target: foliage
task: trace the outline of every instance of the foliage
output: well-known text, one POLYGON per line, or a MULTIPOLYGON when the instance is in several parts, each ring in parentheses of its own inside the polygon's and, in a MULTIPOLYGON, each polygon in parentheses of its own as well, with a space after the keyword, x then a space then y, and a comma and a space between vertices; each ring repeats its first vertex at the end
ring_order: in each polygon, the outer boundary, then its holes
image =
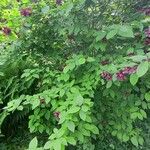
POLYGON ((43 0, 30 2, 26 0, 12 2, 8 0, 0 3, 2 9, 0 13, 4 21, 1 21, 2 33, 0 37, 2 53, 0 63, 0 79, 1 83, 0 88, 1 107, 0 122, 2 133, 9 136, 10 132, 6 131, 7 122, 11 121, 10 128, 20 121, 25 120, 28 124, 29 129, 31 133, 36 133, 47 134, 48 138, 43 147, 39 147, 37 137, 33 138, 29 145, 29 149, 45 149, 64 150, 70 145, 75 146, 79 149, 95 149, 94 141, 103 139, 112 136, 121 142, 127 142, 137 147, 143 145, 144 141, 141 128, 136 123, 147 118, 147 110, 150 109, 150 81, 149 77, 150 55, 150 50, 149 48, 150 42, 149 15, 148 10, 150 9, 145 7, 137 11, 137 1, 112 1, 100 0, 50 1, 43 0), (25 118, 29 116, 29 120, 25 118))

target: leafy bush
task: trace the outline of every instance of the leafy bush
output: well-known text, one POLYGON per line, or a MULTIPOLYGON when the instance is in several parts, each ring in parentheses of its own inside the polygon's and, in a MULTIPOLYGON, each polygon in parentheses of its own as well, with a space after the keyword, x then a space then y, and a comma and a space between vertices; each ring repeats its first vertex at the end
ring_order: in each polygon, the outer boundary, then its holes
POLYGON ((29 149, 48 149, 61 150, 74 146, 78 149, 99 149, 95 142, 96 140, 103 141, 109 137, 120 142, 127 142, 137 147, 143 145, 144 141, 142 135, 142 131, 138 122, 147 118, 147 111, 150 107, 150 90, 149 68, 150 54, 149 50, 150 41, 149 16, 149 7, 144 7, 137 10, 137 5, 142 3, 135 1, 121 1, 85 0, 65 1, 35 1, 31 2, 25 0, 21 2, 9 3, 2 2, 3 9, 1 13, 3 17, 8 17, 7 21, 2 22, 2 35, 0 39, 3 43, 2 48, 2 61, 0 71, 0 79, 1 83, 0 87, 1 107, 0 121, 2 132, 6 135, 11 133, 5 132, 8 121, 12 120, 12 126, 18 122, 25 119, 31 133, 36 133, 47 134, 49 138, 43 146, 38 148, 38 142, 36 137, 29 143, 29 149), (6 10, 9 9, 12 14, 9 18, 6 10), (29 116, 29 121, 25 118, 29 116))

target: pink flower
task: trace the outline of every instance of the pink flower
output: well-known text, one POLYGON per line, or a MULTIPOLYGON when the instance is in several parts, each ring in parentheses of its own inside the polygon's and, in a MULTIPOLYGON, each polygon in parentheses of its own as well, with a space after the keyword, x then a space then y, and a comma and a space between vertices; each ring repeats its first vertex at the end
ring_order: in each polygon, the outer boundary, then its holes
POLYGON ((134 56, 136 54, 133 52, 131 52, 126 55, 128 56, 134 56))
POLYGON ((150 45, 150 38, 146 38, 144 42, 145 45, 150 45))
POLYGON ((150 37, 150 28, 149 28, 145 30, 145 33, 146 37, 150 37))
POLYGON ((3 27, 3 29, 2 30, 5 35, 10 35, 11 33, 11 29, 7 27, 3 27))
POLYGON ((63 4, 62 3, 62 0, 56 0, 56 4, 59 5, 63 4))
POLYGON ((121 71, 117 73, 116 72, 117 79, 122 81, 126 79, 125 73, 124 75, 122 71, 121 71))
POLYGON ((103 72, 101 75, 101 77, 107 80, 112 80, 112 75, 108 72, 103 72))
POLYGON ((150 14, 150 8, 143 8, 138 11, 140 12, 144 13, 144 14, 149 16, 150 14))
POLYGON ((54 112, 53 115, 57 118, 59 119, 60 112, 54 112))
POLYGON ((20 10, 21 15, 26 17, 31 15, 32 13, 32 9, 30 8, 23 8, 25 9, 21 9, 21 12, 20 10))
POLYGON ((122 73, 125 75, 132 74, 136 72, 137 67, 135 66, 133 67, 127 67, 122 70, 122 73))
POLYGON ((102 65, 106 65, 109 64, 109 60, 105 60, 101 62, 102 65))

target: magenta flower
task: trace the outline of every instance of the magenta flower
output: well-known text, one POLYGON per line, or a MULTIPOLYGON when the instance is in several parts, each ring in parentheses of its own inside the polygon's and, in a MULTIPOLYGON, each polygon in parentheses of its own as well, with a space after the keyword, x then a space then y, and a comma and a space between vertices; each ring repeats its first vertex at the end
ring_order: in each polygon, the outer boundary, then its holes
POLYGON ((5 35, 10 35, 11 33, 11 29, 7 27, 3 27, 2 30, 5 35))
POLYGON ((103 72, 101 75, 101 77, 107 80, 112 80, 112 75, 108 72, 103 72))
POLYGON ((145 45, 150 45, 150 38, 146 38, 144 42, 145 45))
POLYGON ((26 17, 31 15, 32 13, 32 9, 30 8, 23 8, 25 9, 21 9, 20 13, 21 15, 26 17))
POLYGON ((59 5, 63 4, 62 3, 62 0, 56 0, 56 4, 59 5))
POLYGON ((59 119, 60 112, 54 112, 53 115, 57 118, 59 119))
POLYGON ((133 52, 131 52, 126 55, 128 56, 134 56, 136 54, 133 52))
POLYGON ((146 37, 150 37, 150 28, 149 28, 145 30, 145 33, 146 37))
POLYGON ((140 12, 144 13, 144 14, 149 16, 150 14, 150 8, 143 8, 138 11, 140 12))
POLYGON ((132 67, 127 67, 122 70, 122 73, 125 75, 127 75, 135 73, 137 68, 136 66, 132 67))
POLYGON ((116 72, 117 79, 122 81, 126 79, 126 78, 125 74, 121 71, 117 73, 116 72))
POLYGON ((109 64, 109 60, 105 60, 101 62, 102 65, 106 65, 109 64))

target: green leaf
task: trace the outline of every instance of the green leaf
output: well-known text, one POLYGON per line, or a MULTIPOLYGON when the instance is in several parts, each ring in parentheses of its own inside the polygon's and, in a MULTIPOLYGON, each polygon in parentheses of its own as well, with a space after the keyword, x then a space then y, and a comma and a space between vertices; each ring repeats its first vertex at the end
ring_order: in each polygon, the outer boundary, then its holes
POLYGON ((139 65, 137 69, 137 73, 138 77, 140 77, 144 75, 148 70, 149 66, 149 64, 146 60, 145 62, 143 62, 139 65))
POLYGON ((87 62, 94 62, 96 60, 92 57, 88 57, 87 60, 87 62))
POLYGON ((131 114, 131 119, 136 119, 138 117, 138 113, 136 112, 135 112, 131 114))
POLYGON ((94 125, 92 125, 92 132, 95 134, 99 134, 99 129, 94 125))
POLYGON ((75 141, 74 137, 67 137, 67 142, 72 145, 76 145, 76 139, 75 141))
POLYGON ((61 139, 56 139, 58 140, 53 141, 52 145, 53 145, 54 150, 62 150, 62 143, 61 139))
POLYGON ((126 142, 129 140, 129 137, 125 132, 122 137, 123 141, 126 142))
POLYGON ((34 99, 32 103, 32 110, 36 108, 36 107, 40 105, 40 100, 38 99, 34 99))
POLYGON ((137 147, 138 147, 138 143, 137 136, 136 138, 135 136, 131 138, 131 140, 132 144, 136 146, 137 147))
POLYGON ((34 137, 29 144, 29 149, 34 150, 36 150, 38 142, 36 137, 34 137))
POLYGON ((137 74, 131 74, 130 77, 130 82, 133 86, 136 85, 137 81, 138 83, 138 78, 137 74))
POLYGON ((139 144, 142 145, 143 145, 144 141, 145 140, 141 137, 139 137, 138 140, 139 144))
POLYGON ((67 126, 70 131, 74 132, 75 128, 75 126, 74 122, 70 121, 68 123, 67 121, 67 126))
POLYGON ((81 95, 77 95, 74 100, 77 105, 80 106, 83 104, 84 100, 82 96, 81 95))
POLYGON ((68 111, 69 114, 70 112, 70 114, 78 112, 80 109, 80 107, 74 106, 75 107, 71 107, 68 111))
POLYGON ((105 37, 106 33, 107 32, 103 32, 101 31, 97 33, 96 42, 97 42, 101 40, 105 37))
POLYGON ((2 72, 0 72, 0 76, 4 76, 4 73, 2 72))
POLYGON ((75 68, 75 64, 73 63, 72 63, 68 64, 68 65, 64 67, 63 72, 66 73, 70 70, 73 70, 75 68))
POLYGON ((106 39, 111 39, 112 38, 117 34, 118 30, 112 30, 107 34, 106 39))
POLYGON ((84 59, 86 58, 81 57, 81 59, 80 57, 78 61, 79 65, 80 65, 84 64, 86 60, 84 59))
POLYGON ((48 13, 50 9, 49 6, 44 6, 46 7, 42 8, 42 10, 41 10, 43 14, 44 14, 48 13))
POLYGON ((120 26, 118 33, 118 35, 122 36, 123 37, 132 37, 133 39, 134 36, 133 31, 131 26, 127 26, 123 25, 124 26, 120 26))
POLYGON ((84 111, 80 110, 79 114, 80 118, 84 121, 86 120, 86 113, 84 111))
POLYGON ((110 88, 112 85, 112 81, 108 81, 106 85, 106 88, 110 88))
POLYGON ((145 118, 147 118, 147 116, 146 112, 142 109, 140 109, 140 111, 141 115, 145 118))
POLYGON ((51 146, 51 141, 49 141, 45 143, 44 148, 45 149, 50 149, 52 145, 51 146))
POLYGON ((87 112, 88 111, 90 107, 89 107, 85 105, 83 105, 81 109, 83 110, 81 111, 87 112))
POLYGON ((145 97, 146 101, 150 102, 150 92, 149 92, 145 94, 145 97))

